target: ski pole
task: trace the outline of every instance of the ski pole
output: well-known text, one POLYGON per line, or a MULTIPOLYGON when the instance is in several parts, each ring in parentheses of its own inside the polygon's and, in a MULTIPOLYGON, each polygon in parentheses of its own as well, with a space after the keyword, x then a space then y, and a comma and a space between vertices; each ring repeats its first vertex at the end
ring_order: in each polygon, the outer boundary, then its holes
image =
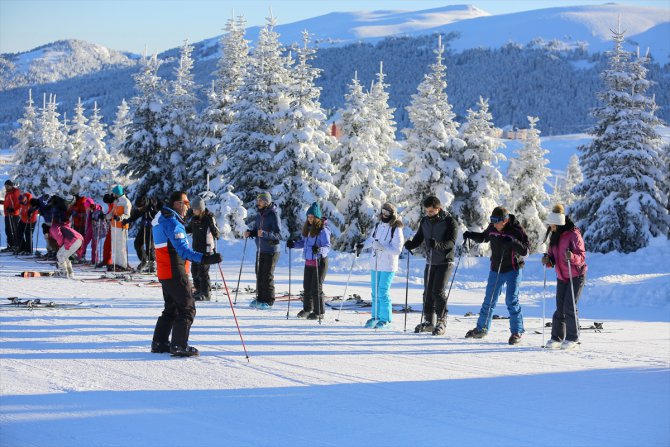
POLYGON ((288 273, 288 302, 286 318, 288 321, 289 317, 290 308, 291 300, 291 270, 292 264, 291 259, 291 250, 289 247, 288 249, 289 266, 288 273))
POLYGON ((239 290, 241 277, 243 266, 248 238, 245 237, 243 252, 238 278, 237 285, 235 292, 235 297, 234 304, 238 303, 237 302, 237 298, 239 290))
MULTIPOLYGON (((466 246, 466 242, 464 241, 461 247, 453 275, 452 274, 452 279, 447 293, 445 301, 448 302, 452 288, 458 269, 462 256, 466 246)), ((445 315, 445 321, 448 317, 448 313, 447 312, 445 315)), ((446 302, 445 305, 446 307, 446 302)))
POLYGON ((406 332, 407 326, 407 314, 409 310, 408 307, 408 291, 409 285, 410 263, 410 257, 411 253, 408 249, 407 252, 407 258, 406 281, 405 302, 404 315, 404 328, 403 332, 406 332))
POLYGON ((317 299, 317 303, 319 307, 318 310, 319 314, 318 315, 318 320, 320 326, 322 322, 322 315, 321 311, 323 306, 321 290, 321 286, 319 272, 319 265, 318 246, 316 246, 316 240, 314 245, 317 247, 316 262, 315 266, 316 268, 316 285, 317 299))
MULTIPOLYGON (((36 235, 35 238, 35 253, 37 252, 38 248, 39 235, 40 231, 38 230, 36 235)), ((35 229, 40 226, 39 223, 41 216, 38 216, 38 220, 37 218, 36 223, 35 229)))
POLYGON ((502 249, 500 263, 497 271, 496 280, 493 287, 487 312, 487 316, 485 321, 486 327, 485 329, 487 333, 489 329, 489 319, 492 307, 493 307, 493 300, 495 295, 497 300, 496 290, 502 265, 504 258, 504 248, 502 249))
POLYGON ((542 347, 545 347, 545 325, 545 308, 546 296, 546 292, 547 284, 546 286, 547 274, 547 270, 546 266, 543 266, 544 270, 543 292, 542 299, 542 347))
MULTIPOLYGON (((226 291, 229 301, 231 309, 237 329, 238 333, 240 337, 245 354, 246 358, 248 362, 250 361, 248 353, 246 347, 239 325, 231 298, 226 285, 226 291)), ((221 263, 218 263, 218 267, 223 281, 225 286, 225 281, 221 265, 221 263)))
MULTIPOLYGON (((378 260, 379 250, 374 250, 375 256, 375 299, 373 303, 374 315, 371 316, 376 321, 378 321, 379 311, 379 295, 378 297, 379 289, 379 277, 378 264, 378 260)), ((376 323, 375 325, 375 331, 376 329, 376 323)))
POLYGON ((571 263, 570 258, 566 257, 568 267, 570 287, 571 291, 573 308, 575 322, 578 340, 580 340, 580 328, 577 313, 576 303, 574 289, 572 276, 571 269, 571 263))
POLYGON ((349 270, 347 281, 346 280, 344 292, 342 297, 342 301, 339 308, 337 317, 335 321, 339 322, 340 315, 342 310, 344 301, 347 299, 347 293, 348 287, 353 269, 356 261, 356 257, 355 254, 351 265, 351 266, 349 270))
MULTIPOLYGON (((430 287, 430 277, 432 266, 431 262, 432 260, 432 248, 430 248, 428 252, 427 259, 427 270, 424 282, 423 304, 422 306, 421 319, 418 326, 420 326, 423 321, 424 316, 426 307, 426 304, 428 297, 427 295, 430 293, 429 285, 430 287)), ((433 319, 432 315, 428 316, 425 317, 429 317, 431 324, 433 319)))

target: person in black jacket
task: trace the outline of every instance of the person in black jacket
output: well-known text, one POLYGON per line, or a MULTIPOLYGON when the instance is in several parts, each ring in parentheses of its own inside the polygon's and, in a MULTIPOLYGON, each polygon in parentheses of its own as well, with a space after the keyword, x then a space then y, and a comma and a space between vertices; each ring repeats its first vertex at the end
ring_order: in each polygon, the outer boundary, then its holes
POLYGON ((506 284, 506 295, 505 299, 510 317, 510 328, 512 334, 509 339, 509 344, 513 345, 519 343, 524 330, 522 313, 518 297, 524 259, 529 252, 529 240, 524 230, 513 215, 508 212, 504 207, 496 207, 491 213, 489 226, 482 232, 476 232, 466 231, 463 236, 465 240, 469 239, 478 243, 489 242, 491 249, 491 268, 488 279, 484 301, 482 305, 476 327, 466 333, 466 338, 482 338, 486 336, 490 327, 495 307, 503 286, 506 284))
MULTIPOLYGON (((193 199, 192 206, 193 214, 186 227, 187 233, 192 233, 193 247, 194 250, 205 254, 210 254, 216 251, 216 246, 215 241, 220 237, 220 232, 216 224, 214 216, 206 207, 205 200, 197 196, 193 199)), ((193 283, 196 290, 193 296, 195 300, 204 301, 209 301, 211 298, 211 286, 209 272, 210 265, 201 263, 194 262, 191 271, 193 279, 193 283)))
POLYGON ((136 201, 133 208, 131 210, 130 217, 122 221, 123 225, 132 224, 138 220, 140 221, 140 226, 137 231, 134 242, 134 246, 140 263, 136 269, 139 272, 155 272, 155 251, 152 230, 152 220, 159 211, 161 206, 156 199, 150 199, 144 196, 140 196, 136 201))
POLYGON ((457 237, 457 221, 441 207, 440 200, 434 196, 429 196, 423 202, 425 215, 421 220, 416 234, 405 242, 404 247, 410 251, 425 243, 427 252, 426 266, 424 272, 423 316, 424 321, 415 328, 415 333, 430 332, 434 335, 443 335, 446 331, 447 299, 445 293, 445 288, 447 281, 453 270, 455 241, 457 237), (434 323, 434 315, 438 317, 434 323))

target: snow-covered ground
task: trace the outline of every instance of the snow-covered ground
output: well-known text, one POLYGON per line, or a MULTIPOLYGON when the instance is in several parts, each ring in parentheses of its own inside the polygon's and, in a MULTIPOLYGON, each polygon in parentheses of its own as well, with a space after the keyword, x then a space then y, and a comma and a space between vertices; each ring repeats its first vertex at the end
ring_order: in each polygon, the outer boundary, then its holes
MULTIPOLYGON (((582 446, 668 446, 670 437, 670 242, 657 239, 650 247, 626 256, 618 254, 588 255, 589 276, 580 307, 582 326, 603 321, 604 331, 583 330, 581 348, 573 352, 551 352, 541 349, 543 304, 548 320, 553 310, 554 273, 548 275, 546 292, 538 254, 529 257, 524 273, 521 298, 526 328, 521 346, 508 346, 508 320, 494 320, 491 334, 483 340, 466 340, 462 337, 476 322, 463 314, 479 311, 488 267, 487 259, 464 258, 460 263, 449 301, 450 310, 446 337, 412 333, 421 313, 408 313, 406 333, 403 314, 395 314, 390 332, 361 328, 368 315, 348 310, 328 310, 323 324, 294 318, 300 304, 293 301, 287 320, 287 301, 278 301, 270 312, 247 308, 252 295, 241 292, 235 310, 249 355, 247 362, 226 295, 217 291, 213 302, 200 303, 189 341, 201 351, 200 358, 180 359, 148 352, 153 328, 162 307, 161 288, 138 282, 126 283, 88 281, 101 273, 78 268, 78 280, 15 277, 24 270, 51 270, 53 266, 0 254, 1 297, 37 298, 58 303, 82 303, 78 309, 25 309, 0 306, 0 446, 271 446, 559 445, 582 446)), ((333 254, 326 282, 326 294, 342 295, 352 258, 349 254, 333 254)), ((227 287, 235 287, 242 253, 242 242, 219 243, 227 287)), ((348 292, 369 297, 368 263, 362 256, 355 265, 348 292)), ((409 305, 420 309, 422 259, 412 257, 409 275, 409 305)), ((406 260, 401 260, 401 267, 391 292, 395 303, 405 303, 406 260)), ((283 251, 276 277, 278 294, 288 291, 288 255, 283 251)), ((253 284, 253 248, 249 245, 240 288, 253 284)), ((301 291, 302 269, 294 253, 291 291, 301 291)), ((504 304, 494 313, 506 317, 504 304)), ((221 282, 216 266, 211 275, 221 282)))

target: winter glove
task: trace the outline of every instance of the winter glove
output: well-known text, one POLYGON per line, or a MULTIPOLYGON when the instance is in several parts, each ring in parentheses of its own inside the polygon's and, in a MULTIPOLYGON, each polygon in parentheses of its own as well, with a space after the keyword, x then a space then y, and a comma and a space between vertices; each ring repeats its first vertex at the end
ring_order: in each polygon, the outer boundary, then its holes
POLYGON ((427 243, 428 247, 432 248, 431 249, 436 247, 436 240, 434 239, 429 239, 427 243))
POLYGON ((355 247, 355 251, 356 257, 360 256, 361 253, 363 249, 364 245, 364 243, 357 243, 355 247))
POLYGON ((320 248, 318 246, 314 245, 313 247, 312 245, 312 254, 317 255, 319 252, 320 248))
POLYGON ((114 215, 113 218, 113 220, 118 221, 122 220, 121 219, 120 216, 116 215, 114 215))
POLYGON ((386 248, 382 243, 377 240, 375 240, 372 244, 373 249, 376 251, 384 251, 386 248))
POLYGON ((251 235, 251 233, 248 229, 246 232, 245 230, 244 236, 245 238, 249 238, 251 235))
POLYGON ((550 257, 546 254, 545 253, 541 259, 542 266, 543 265, 548 268, 552 268, 553 266, 550 257))
POLYGON ((40 203, 39 204, 39 200, 35 198, 31 198, 29 202, 29 204, 33 207, 38 207, 40 203))
POLYGON ((295 241, 291 239, 289 239, 286 243, 287 248, 291 249, 294 248, 295 244, 295 241))
POLYGON ((565 255, 567 261, 571 261, 572 259, 572 254, 570 250, 566 248, 565 255))
POLYGON ((129 222, 128 219, 124 219, 120 222, 124 225, 128 225, 129 222))
POLYGON ((221 262, 222 262, 222 257, 220 253, 213 252, 215 253, 207 254, 203 255, 202 260, 202 264, 217 264, 221 262))
POLYGON ((12 207, 7 207, 7 211, 8 213, 12 213, 16 210, 12 207))
POLYGON ((473 239, 472 238, 473 233, 469 231, 465 231, 463 234, 463 240, 473 239))

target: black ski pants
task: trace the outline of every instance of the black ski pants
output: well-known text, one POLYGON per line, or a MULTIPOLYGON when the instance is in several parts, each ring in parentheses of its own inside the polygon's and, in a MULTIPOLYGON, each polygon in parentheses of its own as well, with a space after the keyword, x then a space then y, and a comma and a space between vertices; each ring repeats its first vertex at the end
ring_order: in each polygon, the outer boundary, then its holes
MULTIPOLYGON (((570 286, 570 281, 565 281, 557 280, 556 297, 556 310, 553 315, 552 322, 552 339, 560 341, 566 340, 573 341, 578 341, 578 332, 577 328, 578 320, 578 311, 573 307, 572 292, 570 286)), ((585 282, 585 275, 572 278, 575 297, 575 306, 578 302, 585 282)))
POLYGON ((209 297, 211 288, 209 270, 210 272, 210 264, 195 263, 195 262, 191 264, 191 271, 193 279, 193 284, 197 292, 198 292, 209 297))
POLYGON ((303 303, 303 310, 314 313, 318 315, 323 315, 325 312, 323 294, 323 283, 325 279, 328 268, 328 257, 320 258, 318 266, 318 279, 317 276, 317 266, 305 266, 304 271, 303 288, 304 292, 303 303))
POLYGON ((257 278, 257 301, 261 303, 266 303, 273 306, 275 299, 274 270, 279 258, 279 252, 263 253, 262 252, 258 254, 258 260, 256 272, 257 278))
POLYGON ((187 346, 191 327, 196 314, 195 301, 192 294, 190 281, 187 276, 165 280, 160 280, 162 287, 164 302, 164 309, 156 324, 153 337, 153 341, 159 343, 165 343, 169 341, 170 333, 172 333, 172 338, 171 342, 173 346, 187 346))
POLYGON ((4 219, 5 225, 5 230, 7 243, 7 247, 11 247, 16 248, 20 241, 20 238, 18 232, 18 226, 20 221, 20 217, 11 215, 5 215, 4 219))
POLYGON ((19 246, 19 252, 33 252, 33 234, 35 226, 35 223, 25 223, 21 221, 18 226, 19 246))
POLYGON ((142 264, 155 261, 155 254, 153 240, 152 229, 144 226, 139 229, 134 241, 134 245, 138 258, 142 264))
POLYGON ((453 271, 454 263, 450 263, 437 265, 426 265, 424 272, 424 276, 423 313, 425 321, 433 322, 433 314, 436 314, 437 319, 444 319, 448 311, 445 290, 448 279, 453 271))

